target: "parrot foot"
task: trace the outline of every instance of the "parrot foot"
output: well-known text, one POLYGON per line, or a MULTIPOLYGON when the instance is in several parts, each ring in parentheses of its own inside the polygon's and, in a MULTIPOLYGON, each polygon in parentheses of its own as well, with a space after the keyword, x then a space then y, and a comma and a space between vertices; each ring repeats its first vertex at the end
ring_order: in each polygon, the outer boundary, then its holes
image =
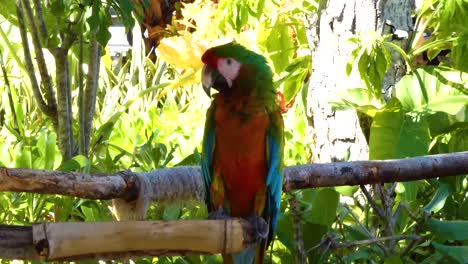
POLYGON ((221 206, 215 211, 213 211, 208 214, 208 219, 213 220, 223 220, 231 218, 232 217, 228 215, 221 206))
POLYGON ((256 240, 265 239, 268 237, 269 230, 269 226, 268 224, 263 218, 256 215, 253 215, 245 219, 252 225, 254 234, 254 236, 258 239, 256 240))

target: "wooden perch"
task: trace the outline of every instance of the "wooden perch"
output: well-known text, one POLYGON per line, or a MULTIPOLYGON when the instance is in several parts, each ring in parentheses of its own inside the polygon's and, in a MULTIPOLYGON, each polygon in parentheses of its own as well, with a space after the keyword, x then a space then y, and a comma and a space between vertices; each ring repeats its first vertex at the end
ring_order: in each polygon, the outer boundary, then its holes
POLYGON ((251 226, 247 221, 240 219, 232 219, 228 220, 200 220, 160 221, 95 222, 80 222, 48 223, 36 224, 31 227, 23 227, 0 225, 0 257, 8 259, 23 259, 40 261, 95 260, 135 258, 150 256, 231 253, 240 251, 248 244, 255 242, 251 226))
MULTIPOLYGON (((140 189, 145 188, 147 199, 160 202, 176 200, 196 200, 203 201, 204 191, 201 171, 199 166, 162 169, 141 173, 123 172, 112 175, 88 175, 76 173, 25 169, 18 169, 0 168, 0 191, 32 192, 46 194, 60 194, 89 199, 114 199, 118 198, 130 201, 138 199, 140 189)), ((342 162, 321 164, 311 164, 286 167, 283 190, 287 191, 297 189, 332 186, 374 184, 378 183, 411 181, 464 174, 468 174, 468 152, 459 152, 457 153, 443 154, 395 160, 342 162)))

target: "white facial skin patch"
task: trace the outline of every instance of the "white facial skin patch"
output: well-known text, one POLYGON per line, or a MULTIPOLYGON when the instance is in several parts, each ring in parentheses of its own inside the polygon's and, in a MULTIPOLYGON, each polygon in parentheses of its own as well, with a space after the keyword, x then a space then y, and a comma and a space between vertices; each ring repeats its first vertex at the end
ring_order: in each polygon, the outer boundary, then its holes
POLYGON ((232 58, 221 58, 219 59, 218 60, 218 65, 217 63, 219 73, 221 73, 226 80, 230 88, 232 85, 233 80, 237 78, 239 74, 241 63, 236 60, 232 58))

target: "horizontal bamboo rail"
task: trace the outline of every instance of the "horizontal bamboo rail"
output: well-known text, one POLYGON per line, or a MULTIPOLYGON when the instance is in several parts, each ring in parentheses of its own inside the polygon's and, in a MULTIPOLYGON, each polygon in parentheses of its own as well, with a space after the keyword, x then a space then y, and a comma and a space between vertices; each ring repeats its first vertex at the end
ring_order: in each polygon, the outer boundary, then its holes
POLYGON ((95 260, 138 258, 148 256, 230 253, 241 251, 247 244, 255 242, 255 238, 248 222, 241 219, 232 219, 228 220, 197 220, 161 221, 90 222, 42 223, 27 227, 0 225, 0 259, 19 259, 40 261, 95 260))

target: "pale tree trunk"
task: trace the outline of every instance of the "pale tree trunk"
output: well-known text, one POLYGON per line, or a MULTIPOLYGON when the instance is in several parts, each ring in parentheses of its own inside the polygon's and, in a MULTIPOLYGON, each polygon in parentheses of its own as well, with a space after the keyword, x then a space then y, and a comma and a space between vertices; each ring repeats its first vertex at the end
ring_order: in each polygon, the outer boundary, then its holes
MULTIPOLYGON (((332 0, 330 1, 321 1, 318 12, 310 17, 308 32, 309 43, 312 50, 313 71, 308 94, 308 113, 315 142, 312 162, 326 162, 348 160, 363 160, 368 159, 369 151, 366 139, 360 127, 358 117, 355 110, 334 111, 329 102, 338 101, 337 94, 344 89, 364 87, 356 72, 347 78, 345 70, 353 45, 347 40, 355 34, 366 34, 370 31, 376 31, 384 34, 393 33, 398 40, 398 44, 405 49, 408 41, 404 37, 412 28, 412 24, 410 14, 414 1, 408 0, 353 0, 332 0)), ((396 53, 392 53, 394 63, 385 78, 383 86, 386 94, 390 94, 395 82, 400 79, 405 72, 403 63, 396 53)))
MULTIPOLYGON (((308 30, 309 43, 312 50, 313 71, 310 84, 308 98, 308 115, 315 144, 312 148, 313 152, 312 162, 329 162, 347 160, 365 160, 369 158, 368 136, 369 123, 370 119, 361 114, 359 118, 355 110, 334 111, 330 103, 339 101, 339 92, 351 88, 358 88, 365 87, 361 81, 356 70, 347 78, 345 67, 355 46, 347 40, 357 34, 365 35, 370 31, 375 31, 383 35, 390 34, 394 43, 406 50, 409 45, 409 39, 413 27, 411 17, 411 12, 414 8, 414 0, 331 0, 321 1, 318 12, 310 16, 310 26, 308 30)), ((389 221, 398 212, 393 213, 392 208, 395 203, 392 194, 396 184, 386 187, 372 188, 373 192, 381 194, 381 203, 384 208, 373 207, 382 223, 383 236, 392 236, 394 229, 394 221, 389 221)), ((391 97, 392 89, 397 81, 407 72, 404 62, 398 54, 392 50, 392 64, 383 81, 383 98, 387 100, 391 97)), ((385 245, 385 255, 394 254, 395 240, 388 240, 385 245)), ((361 189, 365 194, 371 204, 375 199, 362 184, 361 189)))

